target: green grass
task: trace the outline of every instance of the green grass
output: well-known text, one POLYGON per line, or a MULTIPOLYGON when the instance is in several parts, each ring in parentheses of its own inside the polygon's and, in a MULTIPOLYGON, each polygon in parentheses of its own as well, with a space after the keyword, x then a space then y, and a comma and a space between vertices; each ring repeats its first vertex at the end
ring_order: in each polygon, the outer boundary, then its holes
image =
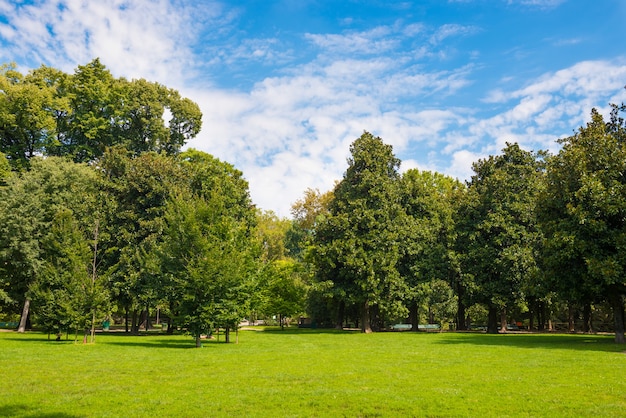
POLYGON ((0 416, 41 417, 142 417, 173 416, 177 417, 230 416, 274 417, 441 416, 495 417, 624 416, 626 409, 626 348, 615 345, 611 336, 567 335, 494 335, 451 333, 386 333, 368 334, 307 330, 240 331, 240 344, 206 342, 203 349, 193 349, 193 340, 186 336, 128 336, 114 333, 98 335, 95 345, 74 344, 73 340, 56 342, 39 333, 18 334, 11 332, 0 332, 0 416))

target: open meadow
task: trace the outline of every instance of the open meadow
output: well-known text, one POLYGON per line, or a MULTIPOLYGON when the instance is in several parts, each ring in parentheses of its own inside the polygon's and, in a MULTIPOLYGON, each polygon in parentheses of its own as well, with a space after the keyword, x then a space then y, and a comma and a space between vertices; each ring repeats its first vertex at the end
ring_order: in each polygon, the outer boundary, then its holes
POLYGON ((470 333, 415 333, 407 332, 364 334, 344 331, 259 329, 255 331, 240 331, 238 344, 205 340, 204 348, 196 349, 190 336, 97 334, 96 344, 74 343, 73 339, 56 342, 39 333, 0 332, 0 416, 33 417, 144 417, 171 416, 184 417, 237 416, 270 417, 463 416, 473 417, 566 416, 614 417, 626 414, 626 355, 623 347, 614 344, 612 336, 527 334, 490 335, 470 333))

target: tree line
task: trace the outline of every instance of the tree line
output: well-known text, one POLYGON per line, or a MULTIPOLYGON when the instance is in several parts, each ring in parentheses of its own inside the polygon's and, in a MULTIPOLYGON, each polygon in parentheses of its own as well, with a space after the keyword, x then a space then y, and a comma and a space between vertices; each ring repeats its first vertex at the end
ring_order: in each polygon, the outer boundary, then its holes
POLYGON ((468 329, 472 318, 485 316, 487 333, 505 332, 513 318, 524 319, 530 329, 543 327, 551 311, 565 306, 568 316, 568 330, 574 331, 574 312, 582 312, 584 331, 592 331, 591 315, 594 307, 612 318, 616 341, 624 344, 624 297, 626 290, 624 246, 626 229, 626 133, 623 117, 624 106, 613 105, 608 122, 594 109, 589 123, 569 137, 560 139, 561 149, 556 155, 522 150, 517 144, 507 144, 501 154, 478 160, 472 166, 474 174, 465 184, 441 174, 411 169, 401 174, 398 160, 382 139, 366 132, 352 144, 347 170, 313 223, 294 210, 295 224, 305 225, 310 237, 306 259, 313 267, 315 301, 318 317, 340 326, 348 322, 357 325, 365 332, 386 328, 397 322, 409 322, 416 331, 420 320, 451 322, 460 330, 468 329))
POLYGON ((352 143, 346 173, 331 191, 308 190, 292 207, 292 220, 255 208, 242 172, 208 154, 182 147, 201 130, 201 112, 197 105, 167 87, 147 81, 116 78, 97 59, 69 74, 44 66, 21 75, 12 64, 0 69, 0 316, 19 316, 22 331, 30 320, 51 334, 74 331, 94 334, 97 325, 110 317, 123 318, 127 332, 138 332, 141 324, 148 329, 157 309, 167 321, 169 332, 181 327, 199 340, 214 329, 236 330, 241 320, 260 318, 306 316, 311 326, 357 326, 365 332, 387 329, 398 323, 409 323, 415 331, 423 321, 463 329, 484 318, 488 332, 505 331, 511 320, 524 318, 530 328, 541 328, 554 310, 566 308, 572 331, 574 316, 581 311, 585 330, 590 330, 593 311, 611 315, 618 342, 624 343, 625 260, 622 255, 626 204, 623 106, 614 106, 608 122, 594 109, 589 123, 561 142, 559 154, 525 151, 516 144, 507 144, 501 154, 476 161, 472 178, 464 183, 438 173, 413 169, 400 173, 400 161, 383 140, 366 132, 352 143))

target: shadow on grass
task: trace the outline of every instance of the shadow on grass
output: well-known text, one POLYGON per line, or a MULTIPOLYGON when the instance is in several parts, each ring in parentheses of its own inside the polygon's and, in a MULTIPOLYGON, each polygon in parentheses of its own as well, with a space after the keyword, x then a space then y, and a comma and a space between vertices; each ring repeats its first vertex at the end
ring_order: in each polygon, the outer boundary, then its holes
POLYGON ((274 334, 292 335, 295 334, 356 334, 354 333, 361 334, 360 330, 355 330, 349 329, 340 330, 332 328, 309 328, 287 327, 283 328, 277 327, 252 326, 242 328, 242 331, 253 331, 274 334))
MULTIPOLYGON (((169 335, 147 334, 140 334, 138 335, 122 333, 117 333, 113 334, 96 334, 95 345, 106 345, 136 347, 147 347, 156 349, 161 348, 178 349, 195 348, 195 340, 191 337, 173 337, 169 335)), ((52 346, 57 345, 71 345, 75 344, 80 345, 84 344, 82 335, 75 341, 73 336, 66 340, 64 336, 60 341, 55 341, 54 337, 48 339, 47 334, 30 333, 26 336, 3 336, 3 340, 15 341, 25 343, 44 343, 52 346)), ((0 410, 0 417, 4 416, 0 410)), ((90 343, 85 343, 88 345, 94 345, 90 343)))
POLYGON ((84 415, 79 415, 63 413, 59 412, 42 412, 34 409, 26 405, 22 404, 16 404, 14 405, 8 405, 0 406, 0 416, 5 417, 11 417, 54 418, 74 418, 81 417, 84 415))
POLYGON ((520 348, 565 349, 569 350, 590 351, 615 352, 623 352, 626 346, 615 344, 613 336, 608 335, 560 334, 496 334, 454 333, 447 337, 444 335, 437 343, 441 344, 460 345, 466 344, 484 346, 504 346, 520 348))

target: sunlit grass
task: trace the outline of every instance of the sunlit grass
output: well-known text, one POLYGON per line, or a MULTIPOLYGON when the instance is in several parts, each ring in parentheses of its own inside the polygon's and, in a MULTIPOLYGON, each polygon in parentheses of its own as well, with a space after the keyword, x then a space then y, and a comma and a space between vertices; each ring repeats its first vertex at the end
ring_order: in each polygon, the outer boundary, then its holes
POLYGON ((622 416, 626 410, 626 348, 615 345, 611 336, 565 335, 499 335, 440 333, 379 333, 375 334, 306 330, 240 331, 239 345, 206 341, 203 349, 195 349, 191 337, 156 335, 134 337, 114 333, 97 335, 96 345, 49 341, 43 334, 0 333, 0 416, 47 417, 104 416, 119 417, 156 416, 258 416, 262 417, 337 416, 470 416, 491 417, 514 416, 622 416))

